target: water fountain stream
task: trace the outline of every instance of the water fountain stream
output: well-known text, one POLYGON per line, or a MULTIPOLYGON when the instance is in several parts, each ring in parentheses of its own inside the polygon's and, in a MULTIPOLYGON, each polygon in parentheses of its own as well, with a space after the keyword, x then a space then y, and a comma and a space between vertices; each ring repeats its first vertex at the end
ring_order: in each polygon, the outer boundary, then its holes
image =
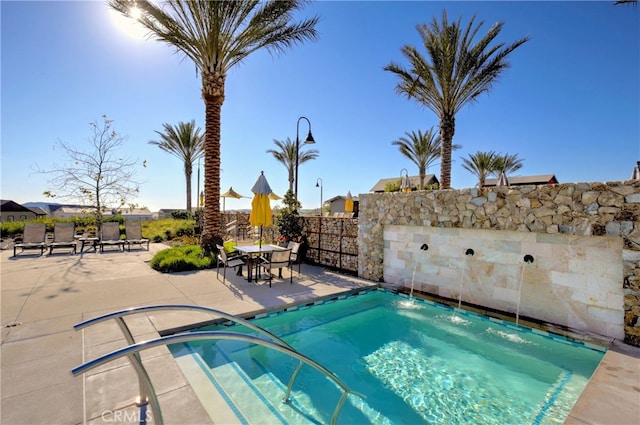
MULTIPOLYGON (((521 275, 519 284, 517 304, 516 311, 516 327, 518 327, 519 323, 519 315, 521 300, 523 280, 525 266, 521 266, 521 275)), ((534 260, 533 256, 526 254, 523 259, 526 264, 532 264, 534 260)))
POLYGON ((468 258, 474 255, 475 254, 473 249, 470 248, 465 251, 465 259, 461 277, 459 285, 458 304, 458 309, 461 309, 461 302, 465 273, 467 269, 468 258))
MULTIPOLYGON (((415 276, 418 263, 416 259, 414 266, 411 283, 409 298, 409 300, 401 303, 404 307, 413 307, 414 302, 413 297, 414 288, 415 282, 415 276)), ((424 251, 428 250, 428 245, 426 244, 421 244, 423 245, 419 248, 424 251)))

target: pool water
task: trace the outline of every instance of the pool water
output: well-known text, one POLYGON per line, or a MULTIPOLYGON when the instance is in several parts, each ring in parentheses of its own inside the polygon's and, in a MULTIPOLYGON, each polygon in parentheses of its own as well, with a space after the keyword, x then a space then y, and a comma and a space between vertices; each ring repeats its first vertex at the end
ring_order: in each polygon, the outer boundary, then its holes
MULTIPOLYGON (((605 352, 540 332, 487 318, 441 305, 375 289, 359 295, 276 313, 251 321, 282 338, 297 350, 315 360, 333 372, 354 391, 364 394, 366 399, 350 394, 338 418, 338 424, 562 424, 605 352)), ((289 404, 281 402, 290 377, 299 361, 279 352, 260 346, 251 346, 243 342, 218 340, 176 344, 170 348, 189 379, 195 369, 215 391, 204 391, 201 383, 194 386, 206 408, 213 392, 218 393, 239 423, 254 424, 286 423, 291 424, 327 424, 342 393, 335 383, 311 367, 305 366, 296 381, 289 404), (198 367, 184 367, 187 360, 198 367)), ((220 326, 207 329, 255 334, 243 326, 220 326)))

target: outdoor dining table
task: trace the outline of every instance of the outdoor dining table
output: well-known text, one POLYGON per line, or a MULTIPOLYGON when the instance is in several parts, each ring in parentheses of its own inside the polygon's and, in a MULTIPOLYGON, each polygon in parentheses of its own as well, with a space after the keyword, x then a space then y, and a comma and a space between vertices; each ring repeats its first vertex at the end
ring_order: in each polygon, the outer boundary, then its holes
POLYGON ((258 282, 259 270, 259 263, 258 258, 263 254, 268 254, 275 251, 284 250, 287 248, 274 245, 266 244, 264 245, 238 245, 234 248, 238 251, 247 255, 247 280, 252 282, 253 276, 252 268, 255 266, 255 277, 254 281, 258 282))

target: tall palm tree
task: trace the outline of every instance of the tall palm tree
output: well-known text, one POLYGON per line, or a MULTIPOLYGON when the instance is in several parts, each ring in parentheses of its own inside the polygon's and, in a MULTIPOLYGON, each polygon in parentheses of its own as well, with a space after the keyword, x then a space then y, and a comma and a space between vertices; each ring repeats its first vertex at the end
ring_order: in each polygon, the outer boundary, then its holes
POLYGON ((500 173, 508 174, 519 170, 522 166, 523 159, 518 158, 518 154, 509 155, 508 153, 503 155, 496 155, 494 159, 492 168, 493 168, 492 172, 498 177, 500 173))
POLYGON ((495 162, 497 155, 494 151, 484 152, 479 151, 474 154, 469 154, 467 158, 461 158, 463 162, 462 167, 473 174, 478 178, 478 187, 482 188, 488 175, 494 172, 496 163, 495 162))
POLYGON ((432 110, 440 118, 439 128, 442 145, 440 188, 445 189, 450 188, 452 142, 455 131, 455 116, 466 103, 476 100, 483 93, 488 92, 497 79, 509 65, 506 57, 529 39, 524 37, 508 46, 501 43, 491 45, 501 31, 503 23, 499 22, 489 29, 487 34, 474 43, 477 34, 483 23, 474 26, 475 16, 471 19, 466 27, 462 27, 461 18, 456 22, 450 23, 444 10, 441 24, 435 17, 430 25, 420 24, 417 29, 420 34, 429 59, 425 58, 414 46, 406 45, 400 50, 411 66, 407 69, 393 62, 383 69, 397 75, 399 81, 395 88, 396 92, 416 101, 432 110))
MULTIPOLYGON (((288 138, 284 141, 274 139, 274 143, 279 149, 277 150, 273 149, 269 149, 265 152, 272 154, 275 159, 284 165, 288 172, 289 190, 293 191, 294 177, 296 161, 296 144, 288 138)), ((315 149, 311 149, 299 152, 299 165, 310 160, 316 159, 319 155, 319 151, 315 149)))
POLYGON ((409 132, 405 132, 406 136, 392 142, 392 145, 398 146, 400 152, 411 161, 417 165, 419 173, 420 181, 419 189, 424 188, 424 181, 427 168, 433 164, 441 156, 441 138, 434 132, 432 127, 423 134, 421 130, 409 132))
POLYGON ((164 132, 155 131, 160 137, 160 141, 149 141, 148 143, 157 146, 164 151, 170 153, 183 161, 186 184, 186 205, 187 211, 192 211, 192 206, 191 199, 192 191, 191 184, 193 167, 193 163, 204 155, 204 144, 205 140, 200 127, 196 127, 195 120, 188 122, 181 122, 175 127, 167 123, 163 124, 164 132))
POLYGON ((251 54, 264 48, 271 52, 280 53, 307 40, 317 39, 316 23, 317 17, 294 22, 294 18, 305 3, 301 0, 278 1, 274 0, 259 1, 255 0, 222 1, 192 0, 168 0, 158 3, 148 0, 109 0, 110 7, 129 17, 134 17, 149 31, 151 36, 170 45, 193 61, 202 79, 202 95, 205 105, 205 123, 204 188, 206 205, 203 225, 202 244, 207 251, 215 242, 221 240, 221 219, 219 206, 220 192, 220 143, 221 109, 225 96, 225 82, 227 73, 251 54))

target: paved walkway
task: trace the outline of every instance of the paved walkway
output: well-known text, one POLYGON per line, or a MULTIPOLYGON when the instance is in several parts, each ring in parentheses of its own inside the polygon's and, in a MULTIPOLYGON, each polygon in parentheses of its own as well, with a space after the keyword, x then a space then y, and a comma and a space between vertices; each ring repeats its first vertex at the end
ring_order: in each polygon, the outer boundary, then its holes
MULTIPOLYGON (((163 245, 152 243, 150 252, 140 249, 122 253, 114 249, 104 253, 87 252, 72 256, 62 252, 49 256, 23 255, 13 259, 10 251, 1 251, 1 399, 0 421, 3 425, 24 424, 73 424, 138 423, 140 411, 131 403, 138 386, 135 374, 126 360, 119 360, 77 377, 72 377, 69 370, 88 360, 126 345, 115 323, 105 323, 77 332, 72 329, 73 324, 104 313, 139 305, 162 304, 195 304, 217 308, 235 314, 268 310, 292 303, 299 303, 360 287, 376 285, 372 282, 331 272, 303 264, 301 277, 294 277, 294 284, 275 281, 272 288, 262 283, 250 282, 228 270, 226 283, 218 282, 215 270, 169 274, 156 273, 147 263, 163 245)), ((640 424, 640 350, 621 345, 608 353, 566 422, 570 424, 640 424)), ((142 357, 154 383, 167 424, 207 424, 212 423, 165 347, 144 351, 142 357)), ((133 316, 126 320, 138 341, 157 337, 160 331, 212 318, 201 313, 170 311, 133 316)))

